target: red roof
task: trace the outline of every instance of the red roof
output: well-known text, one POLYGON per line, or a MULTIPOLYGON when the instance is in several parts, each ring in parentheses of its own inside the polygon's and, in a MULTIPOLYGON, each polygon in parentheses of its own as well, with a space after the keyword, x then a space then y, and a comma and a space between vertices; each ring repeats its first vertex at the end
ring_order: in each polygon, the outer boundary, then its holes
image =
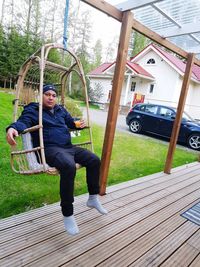
MULTIPOLYGON (((141 67, 139 64, 131 62, 135 58, 149 47, 153 47, 160 53, 178 69, 182 72, 184 73, 185 72, 186 64, 180 59, 176 56, 162 49, 154 44, 150 44, 140 52, 131 59, 131 61, 127 61, 127 65, 134 71, 138 74, 153 78, 154 78, 151 74, 141 67)), ((111 63, 104 63, 94 70, 89 73, 89 75, 101 75, 109 68, 117 62, 113 62, 111 63)), ((200 67, 196 65, 193 65, 192 70, 192 77, 198 81, 200 81, 200 67)))
POLYGON ((153 78, 154 78, 153 76, 138 64, 136 63, 130 62, 132 61, 127 61, 127 65, 131 68, 138 74, 153 78))
MULTIPOLYGON (((166 51, 165 51, 159 47, 154 45, 152 46, 155 48, 171 62, 176 67, 184 73, 185 72, 186 64, 187 63, 185 63, 180 59, 176 56, 166 51)), ((195 79, 200 80, 200 69, 199 67, 194 65, 192 69, 192 77, 195 79), (196 70, 196 66, 199 70, 199 76, 199 77, 195 75, 194 71, 194 69, 196 70)), ((197 74, 198 72, 196 71, 195 71, 197 74)))
POLYGON ((104 71, 109 67, 111 67, 109 66, 113 64, 111 63, 104 63, 89 73, 89 75, 96 75, 103 74, 104 71))
POLYGON ((193 65, 192 70, 193 74, 195 75, 199 82, 200 80, 200 67, 196 65, 193 65))
MULTIPOLYGON (((127 62, 127 66, 128 66, 135 72, 140 75, 146 76, 149 77, 154 78, 151 74, 141 67, 139 64, 128 61, 127 62)), ((89 73, 89 75, 101 75, 109 68, 117 62, 112 62, 114 63, 104 63, 98 67, 94 70, 89 73)))
MULTIPOLYGON (((142 51, 132 58, 132 60, 144 51, 147 47, 151 47, 152 46, 159 52, 169 61, 178 69, 182 72, 184 73, 185 72, 186 64, 180 59, 176 56, 171 53, 168 52, 159 47, 154 44, 150 44, 150 45, 143 49, 142 51)), ((192 70, 192 77, 197 80, 200 81, 200 67, 196 65, 193 65, 192 70)))

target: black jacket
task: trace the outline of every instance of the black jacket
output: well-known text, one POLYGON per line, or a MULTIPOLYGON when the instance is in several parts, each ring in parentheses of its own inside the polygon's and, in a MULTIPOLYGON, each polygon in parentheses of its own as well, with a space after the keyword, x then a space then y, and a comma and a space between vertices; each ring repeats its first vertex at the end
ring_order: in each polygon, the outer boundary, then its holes
MULTIPOLYGON (((70 134, 69 129, 76 129, 75 125, 74 120, 69 113, 65 108, 59 105, 55 105, 54 109, 54 113, 47 109, 43 109, 43 133, 44 145, 45 147, 52 146, 68 147, 71 146, 71 138, 70 134)), ((25 129, 39 124, 39 107, 38 103, 30 103, 29 105, 25 106, 23 111, 17 122, 11 124, 7 129, 11 128, 15 128, 19 133, 23 132, 25 129)), ((33 141, 33 146, 36 147, 39 145, 39 131, 35 131, 31 133, 33 141)))

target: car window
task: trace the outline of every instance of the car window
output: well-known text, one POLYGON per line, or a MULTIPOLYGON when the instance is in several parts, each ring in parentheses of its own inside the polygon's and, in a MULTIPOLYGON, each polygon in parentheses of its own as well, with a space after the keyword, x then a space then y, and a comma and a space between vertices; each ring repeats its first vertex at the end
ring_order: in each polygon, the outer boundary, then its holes
POLYGON ((149 105, 147 106, 146 107, 145 112, 148 113, 152 114, 156 114, 157 112, 158 106, 152 105, 153 106, 149 105))
POLYGON ((194 121, 194 120, 190 115, 185 112, 183 112, 182 119, 186 120, 187 121, 194 121))
POLYGON ((160 116, 167 117, 171 118, 174 114, 175 117, 175 112, 172 110, 165 107, 160 107, 160 109, 158 113, 160 116))
POLYGON ((188 114, 184 111, 182 117, 183 120, 190 121, 194 121, 194 118, 193 118, 188 114))
POLYGON ((140 111, 145 111, 145 107, 147 106, 143 105, 141 106, 140 107, 140 111))

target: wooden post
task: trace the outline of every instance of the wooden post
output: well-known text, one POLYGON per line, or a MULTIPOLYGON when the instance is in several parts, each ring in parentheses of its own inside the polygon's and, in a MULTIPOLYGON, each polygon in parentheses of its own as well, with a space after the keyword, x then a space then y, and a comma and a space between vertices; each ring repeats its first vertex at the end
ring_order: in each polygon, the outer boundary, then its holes
POLYGON ((105 194, 107 179, 109 168, 114 137, 119 107, 121 93, 124 77, 125 67, 126 65, 129 42, 132 26, 133 14, 129 11, 123 13, 122 23, 118 51, 117 58, 114 75, 113 82, 112 91, 108 115, 106 128, 102 153, 102 157, 100 173, 100 193, 101 195, 105 194))
POLYGON ((43 130, 43 88, 44 74, 45 62, 44 58, 45 52, 45 45, 43 45, 41 49, 40 74, 40 78, 39 95, 39 132, 40 148, 41 158, 43 166, 44 173, 47 169, 46 164, 46 159, 44 151, 44 147, 43 130))
POLYGON ((177 141, 181 123, 183 113, 186 99, 189 87, 190 80, 192 73, 192 67, 194 60, 194 55, 193 53, 189 53, 184 76, 181 92, 178 104, 176 117, 174 122, 171 136, 170 141, 169 147, 164 170, 165 173, 170 174, 172 165, 173 157, 176 146, 177 141))

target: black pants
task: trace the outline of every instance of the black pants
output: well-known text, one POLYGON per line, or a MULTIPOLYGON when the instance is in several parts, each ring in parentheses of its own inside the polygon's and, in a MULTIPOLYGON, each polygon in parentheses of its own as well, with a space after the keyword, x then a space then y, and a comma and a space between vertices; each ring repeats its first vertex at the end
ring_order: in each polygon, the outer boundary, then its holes
POLYGON ((62 212, 64 216, 71 216, 73 213, 74 191, 74 181, 76 173, 76 168, 75 163, 78 163, 85 167, 86 167, 86 177, 88 190, 89 194, 99 194, 99 180, 100 160, 95 154, 86 149, 79 147, 72 146, 71 148, 49 147, 45 148, 46 161, 50 166, 55 167, 60 171, 60 188, 61 206, 62 212))

